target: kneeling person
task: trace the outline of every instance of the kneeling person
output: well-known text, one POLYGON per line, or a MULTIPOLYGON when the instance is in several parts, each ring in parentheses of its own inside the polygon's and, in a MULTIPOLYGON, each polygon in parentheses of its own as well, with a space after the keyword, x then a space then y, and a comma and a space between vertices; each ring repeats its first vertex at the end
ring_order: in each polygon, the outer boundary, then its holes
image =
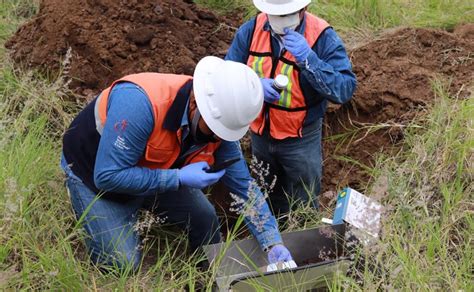
MULTIPOLYGON (((73 208, 78 218, 84 216, 84 227, 88 235, 86 243, 93 262, 108 265, 116 265, 122 268, 129 264, 137 268, 141 259, 139 235, 134 230, 139 210, 146 209, 166 218, 167 222, 178 224, 188 232, 191 248, 195 249, 204 244, 220 242, 219 223, 215 210, 201 190, 221 179, 231 191, 248 201, 248 189, 252 180, 238 142, 263 107, 263 90, 256 73, 245 65, 212 57, 206 57, 198 63, 194 76, 152 73, 143 73, 126 76, 116 81, 80 112, 64 135, 62 165, 67 177, 67 184, 73 208), (211 165, 239 156, 239 161, 226 169, 213 173, 206 172, 211 165)), ((263 204, 257 211, 263 222, 254 222, 255 218, 246 218, 246 224, 264 250, 269 250, 269 262, 291 260, 291 255, 283 245, 275 218, 271 216, 268 204, 263 204)), ((261 196, 260 190, 256 189, 257 196, 261 196)))

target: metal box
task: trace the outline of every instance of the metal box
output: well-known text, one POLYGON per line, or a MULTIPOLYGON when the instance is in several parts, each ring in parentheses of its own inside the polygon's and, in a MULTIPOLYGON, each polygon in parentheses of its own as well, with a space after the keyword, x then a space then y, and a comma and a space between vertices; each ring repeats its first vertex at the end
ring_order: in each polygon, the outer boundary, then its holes
POLYGON ((292 232, 282 233, 285 246, 291 251, 293 258, 297 264, 297 268, 282 270, 266 273, 267 259, 266 253, 262 251, 255 239, 248 239, 204 246, 204 250, 210 265, 217 265, 217 272, 216 283, 219 291, 241 291, 270 290, 283 290, 302 291, 325 287, 330 283, 336 272, 346 273, 349 266, 349 261, 344 252, 345 225, 341 224, 292 232))

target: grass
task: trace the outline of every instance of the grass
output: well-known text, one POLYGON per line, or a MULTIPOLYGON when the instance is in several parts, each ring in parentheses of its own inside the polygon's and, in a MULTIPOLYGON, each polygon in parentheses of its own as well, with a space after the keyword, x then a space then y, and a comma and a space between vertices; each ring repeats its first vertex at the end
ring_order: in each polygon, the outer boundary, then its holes
MULTIPOLYGON (((59 77, 46 79, 34 72, 18 72, 5 54, 3 44, 19 25, 37 10, 37 3, 27 0, 5 0, 0 5, 0 54, 3 59, 0 72, 0 290, 169 290, 196 289, 200 286, 209 287, 217 275, 214 268, 208 273, 201 273, 196 266, 203 256, 184 253, 186 242, 184 235, 178 232, 165 233, 161 229, 150 232, 150 240, 144 248, 146 255, 141 271, 135 275, 102 273, 90 264, 84 252, 83 233, 74 218, 58 164, 61 149, 60 136, 78 109, 77 105, 66 102, 64 96, 71 94, 65 87, 66 80, 59 77)), ((376 166, 369 170, 375 182, 366 190, 368 194, 378 195, 387 208, 382 239, 376 248, 360 251, 367 259, 365 268, 360 270, 357 280, 340 275, 330 285, 331 291, 350 290, 472 290, 473 253, 472 248, 474 230, 473 209, 473 129, 474 103, 472 98, 463 100, 447 96, 442 82, 434 82, 433 87, 437 95, 436 102, 427 115, 415 121, 405 129, 404 149, 396 157, 380 158, 376 166)), ((347 33, 365 30, 376 30, 399 25, 452 27, 455 23, 473 21, 472 4, 468 1, 348 1, 314 1, 311 9, 332 22, 337 28, 347 33)), ((331 210, 315 212, 307 208, 301 208, 291 213, 286 230, 293 230, 318 226, 321 216, 329 217, 331 210)), ((249 1, 203 1, 198 1, 217 8, 234 9, 249 1)), ((232 231, 226 241, 233 239, 232 231)))
MULTIPOLYGON (((350 33, 365 34, 376 31, 398 26, 433 27, 451 28, 457 24, 461 23, 474 22, 474 5, 472 1, 466 0, 415 0, 411 1, 405 0, 313 0, 309 7, 309 11, 325 19, 339 32, 345 36, 350 33)), ((223 13, 233 12, 236 8, 244 10, 247 19, 257 13, 257 11, 250 0, 233 0, 229 1, 215 0, 196 0, 198 4, 206 6, 223 13)))
POLYGON ((397 157, 383 160, 377 167, 376 181, 367 192, 379 195, 381 200, 388 208, 381 241, 375 250, 366 251, 367 255, 375 265, 382 268, 378 273, 368 270, 362 274, 363 286, 368 289, 421 289, 425 290, 440 289, 445 291, 470 290, 473 263, 472 244, 474 227, 472 204, 474 197, 472 149, 474 145, 472 117, 474 113, 474 103, 472 99, 460 100, 448 96, 438 81, 434 86, 437 96, 435 104, 428 115, 416 122, 417 127, 408 128, 406 136, 404 150, 397 157))
POLYGON ((334 1, 316 1, 311 5, 310 10, 320 16, 327 19, 335 28, 344 32, 349 32, 355 30, 376 30, 399 26, 432 27, 439 27, 450 28, 459 23, 474 21, 472 13, 474 9, 472 2, 467 0, 449 1, 427 0, 403 1, 389 0, 385 1, 369 0, 357 0, 353 1, 345 0, 338 0, 334 1))

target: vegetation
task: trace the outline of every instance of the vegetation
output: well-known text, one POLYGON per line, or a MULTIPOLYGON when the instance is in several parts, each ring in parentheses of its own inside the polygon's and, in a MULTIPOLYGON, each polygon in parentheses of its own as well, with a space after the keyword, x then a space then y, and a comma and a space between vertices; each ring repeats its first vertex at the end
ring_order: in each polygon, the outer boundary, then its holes
MULTIPOLYGON (((150 239, 143 249, 147 255, 138 273, 102 273, 88 262, 83 243, 84 235, 72 212, 59 165, 62 133, 80 107, 65 101, 64 97, 70 94, 61 75, 48 81, 34 72, 15 70, 2 45, 19 25, 37 11, 37 2, 32 0, 4 0, 0 5, 0 53, 2 60, 0 71, 0 289, 51 290, 162 290, 209 287, 215 276, 215 270, 202 274, 197 266, 203 255, 186 253, 186 240, 182 233, 145 228, 145 234, 150 239)), ((366 192, 381 195, 381 201, 387 208, 382 239, 376 248, 361 252, 369 259, 356 278, 340 276, 330 284, 331 290, 353 289, 358 290, 398 289, 407 290, 471 290, 474 258, 472 248, 474 230, 473 209, 473 150, 474 145, 473 130, 474 103, 472 98, 463 100, 445 93, 443 81, 434 81, 433 86, 437 96, 436 103, 406 130, 403 150, 395 157, 380 157, 376 167, 371 170, 374 182, 366 192)), ((472 1, 411 1, 337 0, 333 1, 313 1, 311 9, 329 20, 337 28, 347 33, 381 29, 398 25, 450 27, 461 22, 474 22, 472 1)), ((316 226, 323 215, 329 216, 330 209, 317 214, 307 209, 301 209, 291 214, 287 229, 316 226)), ((227 1, 199 0, 200 3, 224 10, 250 6, 248 1, 227 1)), ((236 232, 230 232, 229 241, 236 232)))
MULTIPOLYGON (((414 122, 406 133, 403 151, 393 158, 381 159, 376 170, 375 181, 367 192, 378 195, 386 208, 386 216, 383 223, 382 240, 376 247, 366 251, 366 255, 374 265, 380 268, 377 272, 367 266, 361 276, 364 290, 388 289, 419 290, 427 290, 438 289, 446 291, 462 290, 467 291, 471 289, 472 271, 474 259, 472 249, 474 225, 472 207, 474 196, 472 148, 474 144, 472 117, 474 113, 474 103, 472 99, 462 100, 447 95, 440 82, 433 84, 437 97, 434 106, 429 109, 429 114, 414 122)), ((349 287, 356 289, 361 289, 353 283, 349 287)))
MULTIPOLYGON (((309 7, 309 11, 329 21, 339 32, 345 33, 352 32, 365 33, 387 28, 398 26, 435 27, 451 28, 457 24, 470 22, 474 22, 474 6, 470 0, 449 0, 445 1, 435 0, 415 0, 411 1, 401 0, 388 0, 384 1, 372 0, 313 0, 309 7)), ((247 17, 255 15, 257 11, 250 0, 234 0, 230 1, 216 0, 196 0, 197 3, 210 7, 215 10, 223 12, 228 12, 237 9, 243 9, 247 17)))

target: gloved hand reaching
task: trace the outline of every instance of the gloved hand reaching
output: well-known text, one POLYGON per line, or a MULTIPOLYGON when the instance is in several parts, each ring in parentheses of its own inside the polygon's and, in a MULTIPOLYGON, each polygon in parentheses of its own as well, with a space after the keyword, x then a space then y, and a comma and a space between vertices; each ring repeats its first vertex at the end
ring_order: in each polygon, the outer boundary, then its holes
POLYGON ((260 79, 264 90, 264 100, 269 103, 272 103, 278 101, 280 98, 280 93, 273 88, 272 85, 274 81, 274 79, 264 78, 262 78, 260 79))
POLYGON ((283 38, 284 47, 293 55, 298 63, 303 63, 308 57, 311 51, 311 49, 307 41, 304 36, 297 32, 296 31, 285 28, 285 34, 283 38))
POLYGON ((276 244, 278 245, 273 246, 268 253, 268 260, 270 264, 272 264, 280 262, 286 262, 291 261, 293 260, 291 255, 289 251, 285 246, 281 244, 276 244))
POLYGON ((187 165, 182 168, 178 170, 178 175, 180 184, 188 187, 201 189, 206 187, 215 183, 225 174, 225 169, 214 173, 207 173, 205 170, 209 168, 208 162, 198 162, 187 165))

